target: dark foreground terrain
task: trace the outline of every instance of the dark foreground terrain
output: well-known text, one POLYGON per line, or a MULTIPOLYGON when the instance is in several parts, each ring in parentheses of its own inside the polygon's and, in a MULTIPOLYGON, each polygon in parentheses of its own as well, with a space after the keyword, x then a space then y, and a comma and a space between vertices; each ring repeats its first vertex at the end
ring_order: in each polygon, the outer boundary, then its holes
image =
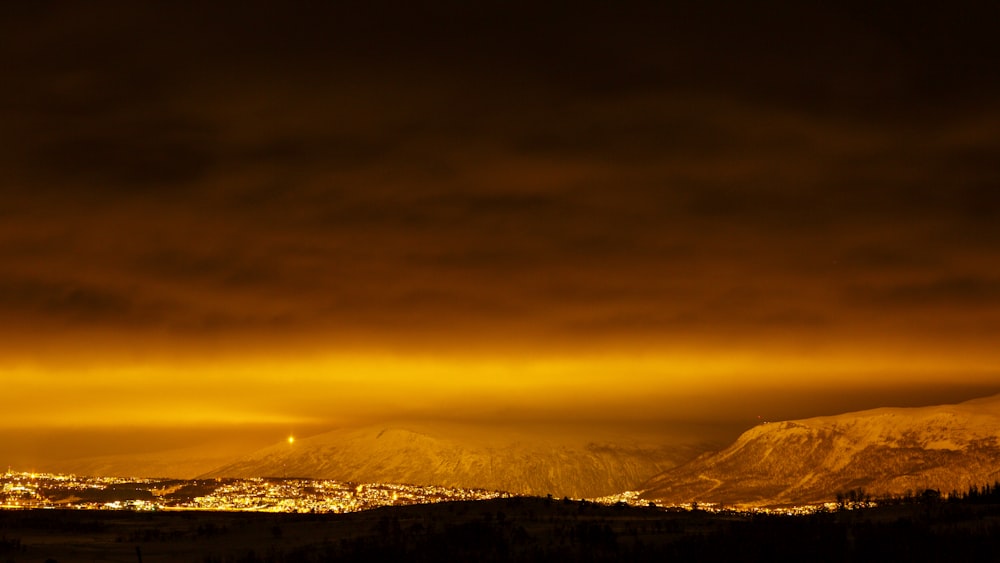
POLYGON ((803 561, 894 561, 997 560, 1000 555, 1000 503, 947 502, 934 498, 892 506, 800 516, 755 515, 674 511, 651 508, 608 507, 585 502, 531 498, 514 498, 388 508, 342 515, 170 512, 153 513, 51 510, 0 511, 0 562, 15 561, 155 562, 174 561, 221 562, 402 561, 803 561))

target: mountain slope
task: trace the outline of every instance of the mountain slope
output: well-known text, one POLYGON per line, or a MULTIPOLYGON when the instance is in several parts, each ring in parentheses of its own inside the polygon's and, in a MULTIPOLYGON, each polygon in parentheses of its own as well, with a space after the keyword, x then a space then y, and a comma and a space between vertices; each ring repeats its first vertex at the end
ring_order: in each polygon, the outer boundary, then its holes
POLYGON ((829 501, 839 492, 860 488, 871 494, 917 492, 930 488, 947 492, 1000 479, 1000 399, 998 395, 959 404, 917 408, 883 408, 839 415, 759 425, 745 432, 730 446, 716 453, 705 455, 655 477, 645 484, 643 497, 668 503, 711 502, 759 505, 829 501))
POLYGON ((580 497, 596 497, 635 488, 650 477, 691 458, 705 449, 692 446, 668 446, 634 442, 597 443, 579 439, 545 438, 529 434, 507 435, 485 439, 479 436, 444 435, 393 427, 373 426, 359 429, 343 429, 262 450, 241 460, 209 472, 206 477, 297 476, 357 482, 390 482, 501 490, 516 493, 580 497))
POLYGON ((51 462, 46 465, 46 470, 59 473, 112 477, 158 477, 188 479, 193 478, 252 450, 255 448, 238 445, 229 445, 212 444, 191 448, 175 449, 136 454, 109 455, 71 459, 51 462))

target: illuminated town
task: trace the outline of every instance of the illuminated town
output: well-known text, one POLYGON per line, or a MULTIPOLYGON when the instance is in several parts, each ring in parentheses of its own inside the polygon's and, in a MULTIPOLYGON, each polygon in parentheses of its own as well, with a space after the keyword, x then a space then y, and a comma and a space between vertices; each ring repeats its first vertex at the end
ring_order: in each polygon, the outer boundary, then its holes
MULTIPOLYGON (((185 480, 113 477, 87 477, 71 475, 8 471, 1 476, 0 509, 55 509, 158 511, 180 511, 187 510, 296 513, 347 513, 383 507, 456 501, 485 500, 516 496, 506 492, 417 485, 375 483, 363 484, 296 478, 210 479, 185 480)), ((691 503, 680 505, 659 505, 663 510, 700 510, 708 512, 790 514, 807 514, 838 508, 835 503, 772 508, 691 503)), ((563 498, 564 502, 592 502, 606 505, 657 506, 639 495, 638 491, 626 492, 588 500, 563 498)), ((861 508, 861 504, 853 504, 845 508, 861 508)))
POLYGON ((109 477, 84 477, 69 475, 7 471, 1 478, 0 509, 49 508, 146 511, 179 510, 320 513, 337 513, 352 512, 387 506, 434 503, 447 501, 482 500, 512 496, 504 492, 439 487, 392 484, 357 484, 326 480, 278 478, 180 480, 109 477))

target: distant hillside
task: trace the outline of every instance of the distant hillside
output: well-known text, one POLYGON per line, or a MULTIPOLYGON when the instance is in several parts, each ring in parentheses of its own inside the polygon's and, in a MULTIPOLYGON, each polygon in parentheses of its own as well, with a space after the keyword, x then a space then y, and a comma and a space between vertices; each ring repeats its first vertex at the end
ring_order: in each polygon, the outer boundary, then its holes
POLYGON ((241 444, 226 445, 213 444, 203 446, 135 454, 110 455, 71 459, 47 463, 44 470, 54 472, 80 475, 103 476, 139 477, 193 478, 233 459, 246 454, 254 449, 241 444))
POLYGON ((1000 479, 1000 395, 959 404, 917 408, 883 408, 839 415, 759 425, 742 434, 732 445, 716 453, 704 455, 684 465, 667 471, 645 483, 645 497, 671 503, 696 501, 769 505, 833 500, 838 492, 861 488, 872 494, 917 492, 930 488, 947 492, 1000 479))
POLYGON ((504 435, 489 438, 425 432, 386 426, 374 426, 357 429, 342 429, 298 441, 291 445, 286 443, 267 448, 243 459, 208 472, 204 477, 297 476, 359 482, 390 482, 499 490, 523 494, 567 496, 578 498, 601 496, 635 488, 652 476, 692 458, 707 448, 692 446, 673 446, 633 442, 605 442, 538 437, 530 434, 504 435))

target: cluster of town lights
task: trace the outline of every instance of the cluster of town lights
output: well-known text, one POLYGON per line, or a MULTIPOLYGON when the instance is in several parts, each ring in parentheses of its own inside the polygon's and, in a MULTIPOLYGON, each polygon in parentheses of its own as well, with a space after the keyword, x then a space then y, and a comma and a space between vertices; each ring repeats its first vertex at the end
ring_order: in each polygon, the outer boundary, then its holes
MULTIPOLYGON (((185 480, 108 477, 80 477, 73 475, 8 471, 0 479, 0 509, 50 509, 54 508, 110 510, 195 510, 263 512, 332 513, 353 512, 381 507, 454 501, 485 500, 515 496, 505 492, 432 486, 379 483, 352 483, 330 480, 272 478, 185 480)), ((805 514, 837 509, 862 507, 855 502, 847 506, 830 503, 782 507, 765 507, 691 503, 676 505, 659 505, 641 497, 637 490, 587 500, 563 498, 563 502, 594 502, 599 504, 655 507, 667 510, 785 514, 805 514)))

